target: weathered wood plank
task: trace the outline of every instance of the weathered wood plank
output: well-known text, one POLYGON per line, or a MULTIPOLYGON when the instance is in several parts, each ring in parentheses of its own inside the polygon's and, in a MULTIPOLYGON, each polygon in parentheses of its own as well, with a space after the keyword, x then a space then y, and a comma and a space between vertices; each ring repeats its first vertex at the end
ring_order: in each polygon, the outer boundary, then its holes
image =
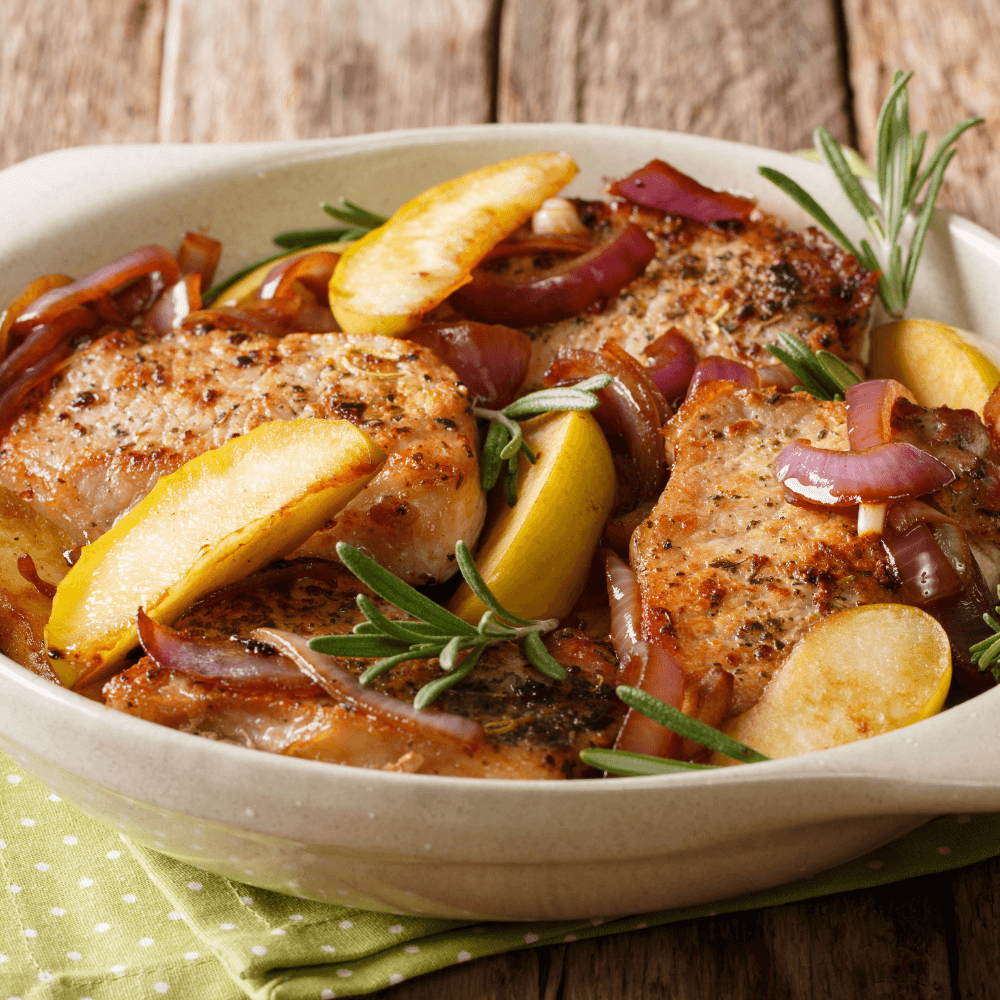
POLYGON ((909 86, 911 115, 916 129, 928 128, 931 143, 940 139, 953 125, 970 116, 983 116, 987 122, 960 139, 959 154, 949 169, 939 204, 967 216, 995 233, 1000 233, 1000 203, 995 195, 1000 188, 1000 20, 1000 7, 995 0, 964 0, 959 5, 949 0, 845 0, 850 70, 859 145, 866 158, 872 158, 877 111, 888 90, 895 68, 916 71, 909 86))
POLYGON ((62 0, 57 9, 47 0, 0 0, 0 168, 55 148, 92 143, 153 141, 156 137, 162 37, 167 0, 62 0))
POLYGON ((950 880, 952 896, 957 974, 957 996, 964 1000, 992 1000, 997 994, 997 951, 1000 940, 1000 857, 951 873, 950 880))
POLYGON ((832 0, 514 0, 507 0, 503 6, 499 68, 498 115, 500 121, 577 121, 631 124, 694 132, 785 149, 810 145, 811 130, 823 124, 844 141, 852 141, 846 103, 846 82, 842 80, 835 11, 832 0))
POLYGON ((164 82, 159 137, 167 141, 225 141, 267 139, 298 139, 411 127, 488 121, 491 112, 493 0, 278 0, 238 4, 192 0, 171 0, 166 36, 164 82))

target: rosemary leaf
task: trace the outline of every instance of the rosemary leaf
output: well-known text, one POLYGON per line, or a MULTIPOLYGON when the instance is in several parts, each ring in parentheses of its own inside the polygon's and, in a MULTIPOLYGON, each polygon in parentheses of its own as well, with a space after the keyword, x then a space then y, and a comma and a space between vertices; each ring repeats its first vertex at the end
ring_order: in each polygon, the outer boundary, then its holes
POLYGON ((321 203, 321 208, 325 213, 341 222, 354 227, 369 230, 379 227, 388 221, 387 217, 369 211, 342 197, 339 200, 339 207, 333 206, 328 203, 321 203))
POLYGON ((637 688, 623 685, 616 689, 619 698, 637 711, 681 736, 738 761, 750 763, 767 761, 769 758, 734 739, 637 688))
POLYGON ((517 456, 515 455, 513 459, 508 462, 503 477, 503 486, 504 496, 508 506, 512 508, 516 505, 518 497, 518 477, 517 456))
MULTIPOLYGON (((441 628, 448 635, 478 636, 476 629, 407 584, 349 544, 340 541, 336 547, 338 556, 343 564, 359 579, 370 587, 374 592, 400 609, 427 623, 441 628)), ((388 655, 380 652, 369 655, 379 656, 388 655)))
POLYGON ((460 540, 456 543, 455 550, 456 561, 462 576, 476 597, 497 616, 510 624, 518 626, 530 626, 533 622, 521 618, 506 610, 492 593, 483 579, 467 546, 464 541, 460 540))
MULTIPOLYGON (((814 142, 827 164, 834 173, 841 187, 856 210, 872 229, 870 219, 877 218, 876 210, 855 175, 850 168, 840 146, 826 128, 819 127, 814 130, 814 142)), ((880 238, 884 237, 884 233, 872 230, 874 235, 880 238)))
POLYGON ((509 437, 509 433, 506 427, 499 421, 493 421, 490 425, 481 455, 481 484, 484 492, 489 492, 496 484, 500 476, 502 465, 501 453, 504 448, 509 437))
POLYGON ((830 379, 834 382, 841 393, 845 393, 850 386, 860 383, 862 380, 850 366, 840 358, 825 349, 816 352, 817 359, 830 379))
POLYGON ((474 668, 485 649, 485 645, 478 645, 468 652, 457 668, 439 678, 429 682, 420 689, 414 699, 414 708, 423 709, 430 705, 444 692, 467 677, 474 668))
POLYGON ((940 162, 945 156, 950 146, 968 129, 983 123, 986 119, 980 118, 970 118, 952 128, 941 141, 932 155, 925 170, 913 188, 914 198, 919 197, 920 191, 937 168, 940 162))
POLYGON ((358 230, 345 228, 328 228, 324 229, 295 230, 279 233, 272 238, 272 242, 289 250, 297 250, 308 249, 316 246, 341 240, 346 234, 355 232, 358 230))
POLYGON ((323 654, 343 657, 360 658, 374 658, 396 655, 399 651, 399 645, 397 641, 376 636, 349 634, 318 636, 309 640, 310 648, 323 654))
POLYGON ((364 671, 359 678, 359 683, 364 686, 369 684, 375 679, 401 663, 417 659, 431 658, 439 655, 441 648, 438 644, 405 651, 392 656, 385 657, 377 661, 364 671))
POLYGON ((541 635, 537 630, 526 635, 524 642, 524 649, 526 657, 533 666, 546 676, 558 681, 566 680, 567 674, 565 670, 549 653, 544 646, 541 635))
MULTIPOLYGON (((513 420, 521 420, 544 412, 572 410, 591 410, 599 406, 600 400, 592 394, 578 389, 574 386, 541 390, 517 399, 503 410, 504 415, 513 420)), ((607 384, 612 380, 609 375, 607 384)))
POLYGON ((469 640, 463 636, 455 636, 446 643, 439 656, 439 662, 442 669, 447 672, 453 671, 458 664, 458 656, 467 646, 469 640))
POLYGON ((917 223, 912 240, 903 278, 903 302, 907 301, 914 282, 917 266, 933 213, 935 203, 943 181, 944 173, 957 151, 952 149, 938 164, 930 180, 930 187, 919 213, 917 223))
POLYGON ((580 751, 580 758, 586 764, 597 769, 621 776, 645 776, 717 769, 716 765, 707 765, 661 758, 627 751, 599 748, 591 748, 580 751))
POLYGON ((378 628, 385 637, 395 639, 406 644, 426 642, 426 637, 418 632, 410 629, 408 623, 390 620, 381 613, 373 601, 364 594, 358 594, 356 601, 357 605, 365 616, 371 626, 378 628))

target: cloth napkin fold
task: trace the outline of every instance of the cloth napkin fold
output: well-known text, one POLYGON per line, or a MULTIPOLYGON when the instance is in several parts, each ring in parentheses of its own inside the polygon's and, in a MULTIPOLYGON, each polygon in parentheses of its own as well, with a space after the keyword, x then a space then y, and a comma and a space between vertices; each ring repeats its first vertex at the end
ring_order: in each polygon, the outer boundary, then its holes
POLYGON ((137 1000, 167 996, 213 1000, 325 1000, 368 993, 446 966, 515 949, 584 939, 698 917, 765 907, 955 868, 1000 854, 1000 815, 943 816, 875 852, 813 877, 719 903, 658 912, 624 919, 512 924, 459 922, 377 913, 294 898, 235 883, 168 858, 132 842, 92 820, 0 755, 0 1000, 137 1000))

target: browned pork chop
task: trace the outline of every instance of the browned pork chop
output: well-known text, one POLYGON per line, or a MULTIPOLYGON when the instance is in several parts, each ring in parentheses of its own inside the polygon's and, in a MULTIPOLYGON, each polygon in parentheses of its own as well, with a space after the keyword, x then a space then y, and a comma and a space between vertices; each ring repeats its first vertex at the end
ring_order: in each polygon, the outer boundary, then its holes
MULTIPOLYGON (((847 450, 845 403, 818 401, 803 393, 784 395, 741 389, 729 381, 705 384, 677 413, 666 432, 675 460, 670 481, 650 517, 637 528, 631 542, 632 563, 641 583, 644 635, 672 649, 689 678, 696 682, 718 667, 732 673, 735 682, 730 714, 742 713, 755 702, 796 641, 817 617, 839 609, 872 602, 907 602, 880 542, 856 537, 856 511, 800 507, 787 502, 770 466, 789 441, 803 437, 824 448, 847 450)), ((1000 523, 997 457, 978 418, 971 411, 929 410, 905 402, 898 405, 893 422, 893 439, 909 441, 943 459, 959 477, 929 499, 965 527, 977 550, 994 554, 1000 551, 1000 523)))
POLYGON ((535 388, 561 347, 595 350, 607 339, 617 342, 634 357, 645 358, 647 348, 663 335, 674 331, 689 340, 698 356, 719 355, 762 369, 773 369, 776 361, 763 347, 775 343, 779 329, 800 335, 813 349, 825 348, 849 360, 858 360, 863 346, 866 315, 877 286, 877 279, 815 229, 793 232, 771 217, 759 213, 749 222, 709 226, 696 221, 620 205, 615 210, 601 203, 581 203, 582 213, 637 220, 656 241, 656 255, 645 271, 600 311, 540 326, 534 333, 528 384, 535 388))
POLYGON ((282 338, 259 332, 199 328, 151 338, 132 330, 115 331, 76 353, 54 379, 29 396, 24 411, 0 444, 0 483, 25 497, 80 542, 99 536, 152 488, 158 478, 194 457, 268 421, 304 417, 347 419, 366 431, 389 457, 368 487, 331 524, 308 541, 302 551, 329 556, 337 540, 351 541, 409 582, 430 583, 452 576, 455 540, 474 544, 486 515, 476 459, 476 427, 466 390, 429 349, 391 337, 294 333, 282 338))
MULTIPOLYGON (((472 752, 413 733, 340 702, 304 679, 301 691, 235 688, 196 680, 157 666, 147 657, 106 684, 105 693, 109 706, 171 727, 264 750, 358 766, 470 777, 553 779, 577 777, 588 772, 577 756, 582 748, 612 745, 624 712, 615 694, 616 660, 604 647, 576 631, 563 629, 546 639, 546 646, 567 671, 566 682, 549 681, 527 663, 518 646, 504 642, 488 649, 471 675, 440 697, 433 707, 480 722, 486 736, 482 745, 472 752)), ((248 636, 255 628, 268 627, 308 635, 348 632, 362 617, 354 601, 359 592, 368 593, 389 618, 405 617, 395 608, 376 597, 338 564, 309 562, 254 577, 242 588, 204 601, 187 612, 176 626, 201 637, 248 636)), ((372 690, 411 702, 420 686, 441 675, 436 659, 401 664, 372 684, 372 690)), ((357 676, 371 661, 343 659, 341 665, 357 676)))

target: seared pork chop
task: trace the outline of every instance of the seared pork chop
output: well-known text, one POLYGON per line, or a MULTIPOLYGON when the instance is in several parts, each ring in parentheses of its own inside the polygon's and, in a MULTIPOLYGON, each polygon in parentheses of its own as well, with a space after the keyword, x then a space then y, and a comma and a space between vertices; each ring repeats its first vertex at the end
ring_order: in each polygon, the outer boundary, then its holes
MULTIPOLYGON (((656 242, 656 256, 643 273, 601 310, 541 326, 534 331, 528 386, 535 388, 562 347, 595 350, 606 340, 614 340, 632 355, 643 360, 649 347, 665 333, 679 333, 691 343, 697 356, 720 355, 763 370, 766 380, 778 378, 775 359, 763 348, 776 342, 779 328, 797 334, 814 349, 824 348, 850 361, 858 361, 864 346, 865 318, 877 287, 877 278, 817 230, 791 231, 769 216, 758 213, 750 222, 711 226, 692 220, 632 207, 624 204, 580 203, 581 215, 627 219, 641 224, 656 242)), ((515 266, 501 260, 490 267, 515 266)))
MULTIPOLYGON (((529 665, 517 645, 505 641, 488 649, 470 676, 443 694, 432 708, 471 719, 483 726, 484 740, 474 752, 422 736, 343 704, 303 677, 302 690, 235 687, 202 681, 159 667, 148 657, 111 680, 104 689, 109 706, 171 727, 264 750, 350 765, 472 777, 555 779, 582 776, 587 770, 577 756, 582 748, 612 745, 625 709, 615 696, 616 660, 605 648, 577 631, 563 629, 546 639, 546 647, 568 672, 565 682, 552 682, 529 665)), ((274 628, 305 635, 349 632, 362 617, 355 603, 357 593, 368 593, 388 618, 406 617, 372 593, 338 564, 304 561, 278 571, 267 571, 228 591, 205 599, 186 613, 176 625, 193 636, 212 638, 249 635, 256 628, 274 628)), ((372 683, 372 690, 410 702, 421 685, 442 674, 435 659, 403 663, 372 683)), ((358 676, 370 661, 341 659, 343 668, 358 676)))
MULTIPOLYGON (((818 401, 803 393, 786 395, 741 389, 729 381, 703 385, 669 423, 667 445, 675 457, 670 481, 651 515, 636 529, 631 541, 632 563, 641 584, 644 636, 671 649, 691 681, 697 682, 719 667, 734 675, 731 714, 739 714, 754 704, 795 643, 817 617, 844 608, 875 602, 909 602, 878 539, 856 537, 856 510, 797 506, 787 502, 772 470, 772 462, 791 439, 804 438, 821 447, 847 451, 846 404, 818 401)), ((1000 550, 999 461, 979 420, 972 411, 930 410, 902 401, 893 416, 893 439, 908 441, 944 460, 959 477, 928 499, 965 527, 975 551, 995 556, 1000 550)))
POLYGON ((302 552, 331 557, 336 541, 347 540, 411 583, 428 583, 446 579, 454 573, 454 544, 459 537, 474 545, 486 514, 476 455, 476 426, 465 387, 429 349, 394 338, 340 334, 292 334, 282 338, 261 332, 196 328, 152 338, 133 330, 118 330, 77 352, 52 380, 29 396, 25 408, 0 445, 0 482, 29 500, 79 542, 94 540, 151 489, 161 475, 173 472, 186 461, 268 421, 304 417, 348 419, 369 434, 389 457, 377 476, 332 523, 307 541, 302 552))

